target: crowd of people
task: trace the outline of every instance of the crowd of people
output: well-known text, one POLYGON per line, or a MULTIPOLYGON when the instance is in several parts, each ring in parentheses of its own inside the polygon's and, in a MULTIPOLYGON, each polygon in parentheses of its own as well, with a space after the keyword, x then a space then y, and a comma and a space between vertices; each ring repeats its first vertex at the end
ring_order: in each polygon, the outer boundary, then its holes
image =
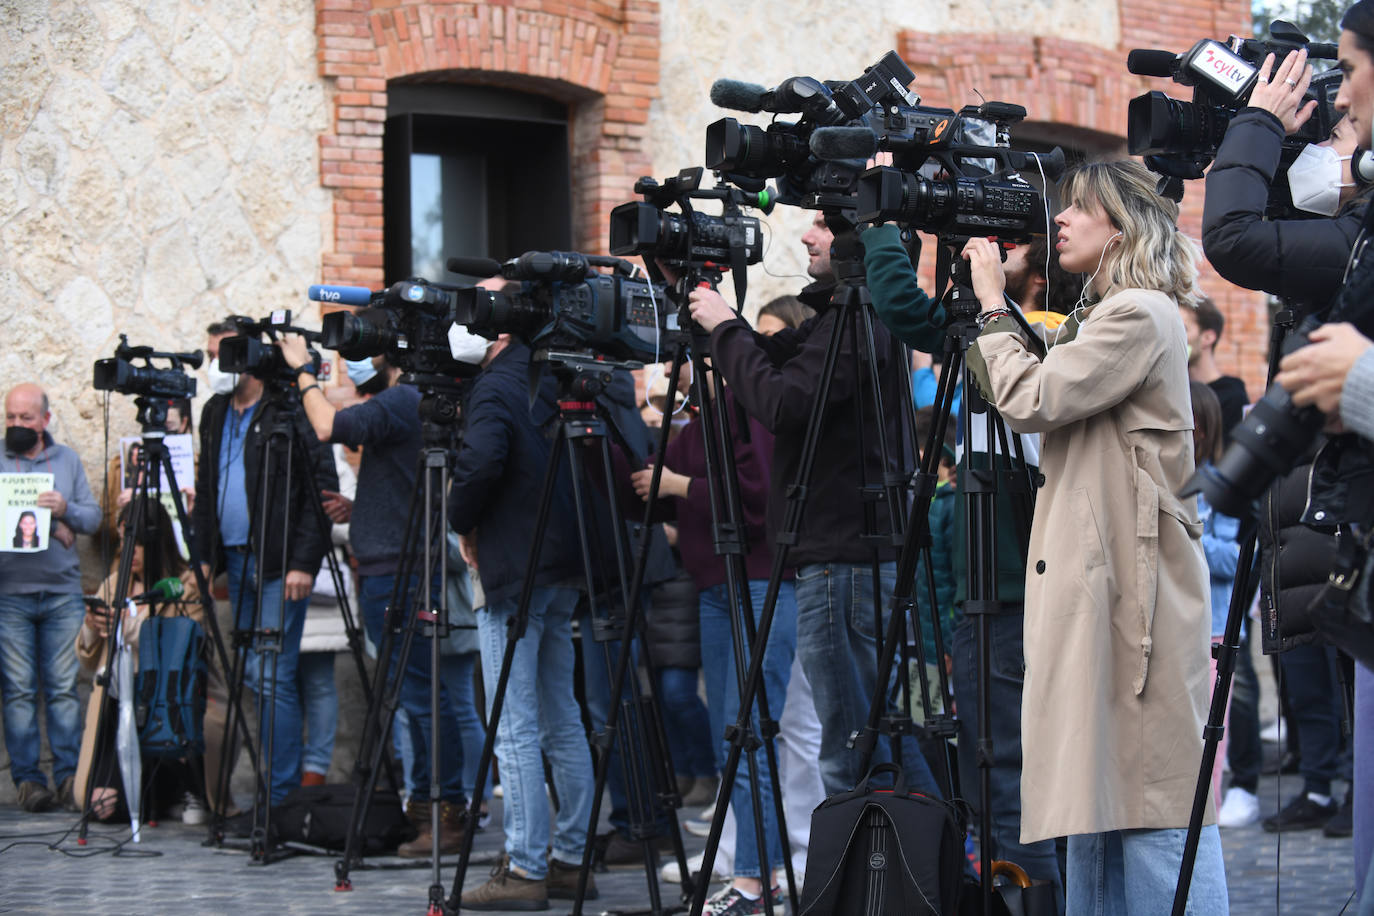
MULTIPOLYGON (((658 699, 687 829, 703 833, 715 804, 730 809, 715 873, 728 879, 706 904, 712 916, 777 912, 785 852, 805 871, 809 812, 826 796, 853 789, 869 764, 898 759, 908 789, 982 805, 976 786, 986 777, 989 833, 975 839, 1053 889, 1059 910, 1072 914, 1157 912, 1174 893, 1230 607, 1249 608, 1189 894, 1189 913, 1227 912, 1222 831, 1259 821, 1259 686, 1251 656, 1256 633, 1277 674, 1290 766, 1304 787, 1262 826, 1354 837, 1353 877, 1368 915, 1374 804, 1372 640, 1334 638, 1321 611, 1332 562, 1374 522, 1363 479, 1374 437, 1374 347, 1366 291, 1369 185, 1351 162, 1374 138, 1374 0, 1359 0, 1342 22, 1337 127, 1290 166, 1285 177, 1301 219, 1266 219, 1284 143, 1313 115, 1305 51, 1265 60, 1246 108, 1231 122, 1206 180, 1202 249, 1223 279, 1283 298, 1285 314, 1315 320, 1306 345, 1282 358, 1276 383, 1330 420, 1245 519, 1228 515, 1186 486, 1200 468, 1215 475, 1252 397, 1216 360, 1226 320, 1198 284, 1198 252, 1151 172, 1132 160, 1080 163, 1062 180, 1050 239, 1010 250, 978 237, 962 246, 978 314, 963 345, 949 334, 945 304, 927 296, 901 231, 818 214, 804 236, 811 285, 765 306, 752 326, 710 287, 689 293, 690 316, 709 339, 709 372, 692 399, 658 381, 663 367, 616 373, 598 399, 612 465, 600 480, 583 436, 550 437, 566 401, 552 372, 531 383, 531 348, 517 336, 457 334, 454 352, 472 365, 445 501, 450 531, 407 534, 425 441, 420 391, 382 356, 346 362, 345 381, 324 385, 303 338, 278 339, 289 381, 221 372, 217 354, 233 323, 208 328, 212 395, 198 416, 194 481, 178 481, 191 511, 187 533, 161 505, 131 513, 139 478, 128 458, 96 498, 76 453, 49 435, 50 404, 38 384, 18 384, 6 394, 5 472, 52 477, 15 518, 14 550, 0 551, 0 668, 5 740, 21 807, 129 818, 132 794, 114 765, 112 709, 96 689, 82 730, 77 673, 109 664, 111 639, 136 644, 148 609, 205 621, 200 580, 222 589, 233 631, 245 633, 241 697, 256 700, 270 805, 353 765, 333 758, 335 656, 350 640, 308 609, 351 589, 369 642, 402 671, 393 737, 416 838, 398 848, 403 857, 454 854, 471 830, 484 718, 493 719, 505 852, 489 880, 461 897, 468 910, 539 909, 574 894, 587 845, 607 864, 654 862, 668 837, 666 809, 643 791, 644 722, 623 726, 621 741, 588 742, 608 721, 625 594, 614 557, 645 545, 645 624, 633 654, 658 699), (897 576, 899 508, 875 494, 875 482, 907 479, 919 456, 910 444, 940 450, 920 593, 923 670, 892 671, 884 685, 878 660, 897 576), (952 772, 912 734, 853 743, 875 695, 887 697, 889 718, 929 711, 912 685, 945 682, 953 688, 933 705, 957 715, 957 765, 952 772), (143 598, 112 611, 116 571, 102 569, 100 595, 83 600, 77 535, 133 544, 127 591, 143 598), (724 418, 742 519, 724 537, 707 459, 705 411, 724 418), (971 543, 960 498, 985 486, 990 461, 1019 472, 1036 490, 995 489, 993 545, 971 543), (949 401, 993 405, 991 424, 955 406, 944 443, 924 435, 941 369, 958 352, 968 368, 949 401), (740 715, 746 668, 777 558, 784 559, 752 714, 740 715), (846 330, 841 287, 860 258, 876 316, 869 344, 846 330), (404 660, 394 630, 434 605, 447 584, 451 632, 418 631, 404 660), (595 754, 609 756, 610 834, 589 836, 595 754), (730 784, 720 781, 740 721, 777 751, 747 748, 730 784), (970 574, 991 548, 996 599, 970 598, 970 574), (430 582, 405 563, 407 536, 441 556, 430 582), (283 431, 300 444, 293 473, 263 469, 283 431), (643 519, 661 426, 670 425, 654 517, 643 519), (41 688, 53 771, 42 772, 36 696, 41 688), (176 601, 158 601, 150 584, 166 576, 184 583, 176 601), (580 462, 549 459, 562 447, 594 465, 586 480, 573 480, 580 462), (331 550, 345 558, 340 580, 320 571, 331 550), (1240 562, 1251 529, 1260 544, 1253 570, 1240 562), (821 402, 818 387, 835 336, 841 337, 821 402), (736 541, 744 561, 731 572, 723 555, 736 541), (974 757, 980 733, 990 738, 984 767, 974 757), (849 261, 836 271, 837 236, 849 261)), ((234 764, 236 741, 221 741, 236 679, 210 657, 204 754, 163 759, 145 774, 144 808, 194 823, 237 808, 219 775, 234 764)), ((190 403, 172 403, 166 432, 192 432, 190 403)))

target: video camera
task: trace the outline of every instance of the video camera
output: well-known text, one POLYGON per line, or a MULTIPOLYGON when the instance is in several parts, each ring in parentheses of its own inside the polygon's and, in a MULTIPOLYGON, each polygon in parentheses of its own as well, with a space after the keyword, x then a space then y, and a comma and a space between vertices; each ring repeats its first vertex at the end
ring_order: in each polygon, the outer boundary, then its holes
POLYGON ((185 373, 183 365, 200 368, 204 356, 200 350, 179 353, 157 351, 147 346, 134 347, 128 344, 126 335, 121 333, 114 357, 95 361, 93 369, 93 386, 96 390, 113 391, 122 394, 172 400, 195 397, 196 379, 185 373), (167 369, 152 366, 152 359, 168 360, 171 364, 167 369), (131 362, 136 359, 144 360, 144 365, 138 367, 131 362))
MULTIPOLYGON (((281 350, 271 343, 263 343, 264 334, 274 342, 281 333, 298 333, 311 343, 320 340, 319 332, 292 326, 290 310, 275 310, 259 321, 243 316, 232 316, 230 319, 238 329, 238 335, 220 341, 219 360, 221 369, 226 372, 251 375, 267 383, 293 383, 299 373, 287 364, 281 350)), ((321 372, 322 359, 318 351, 310 347, 310 370, 318 377, 321 372)))
POLYGON ((659 358, 661 352, 672 347, 677 339, 676 313, 666 308, 664 286, 633 277, 634 265, 619 258, 558 251, 530 251, 503 263, 482 258, 450 258, 448 270, 471 276, 498 276, 521 283, 519 290, 492 291, 477 287, 456 291, 455 320, 472 332, 492 339, 503 332, 519 337, 535 350, 588 351, 615 360, 646 362, 659 358), (609 274, 596 268, 611 268, 609 274))
POLYGON ((420 277, 395 283, 385 290, 374 292, 357 287, 311 286, 307 295, 313 300, 336 304, 370 306, 358 312, 338 311, 325 315, 322 323, 321 344, 349 359, 361 359, 381 355, 392 365, 413 377, 444 378, 471 378, 479 367, 454 359, 448 337, 449 328, 455 322, 454 299, 462 291, 453 286, 430 283, 420 277))
MULTIPOLYGON (((1296 26, 1278 19, 1271 24, 1269 40, 1245 39, 1233 35, 1225 42, 1204 38, 1182 55, 1163 50, 1135 49, 1128 53, 1127 68, 1132 74, 1168 78, 1194 89, 1192 102, 1176 100, 1156 90, 1130 100, 1128 112, 1128 152, 1143 156, 1148 167, 1170 181, 1175 199, 1182 194, 1181 180, 1201 178, 1214 158, 1231 119, 1247 105, 1265 55, 1275 54, 1275 67, 1292 51, 1306 47, 1309 59, 1334 59, 1338 56, 1335 44, 1310 42, 1296 26)), ((1313 76, 1302 104, 1314 98, 1318 103, 1314 115, 1295 134, 1285 137, 1281 162, 1290 165, 1305 145, 1326 140, 1341 114, 1333 107, 1343 74, 1335 68, 1313 76)), ((1271 187, 1270 208, 1291 211, 1282 168, 1273 187, 1283 189, 1276 197, 1271 187)))

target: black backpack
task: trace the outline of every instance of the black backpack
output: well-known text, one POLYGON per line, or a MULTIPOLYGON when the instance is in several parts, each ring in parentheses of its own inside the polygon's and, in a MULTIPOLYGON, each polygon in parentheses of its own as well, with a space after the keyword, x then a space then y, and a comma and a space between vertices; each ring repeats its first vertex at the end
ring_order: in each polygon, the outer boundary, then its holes
MULTIPOLYGON (((279 841, 339 852, 345 849, 353 806, 358 791, 354 786, 331 784, 298 788, 288 794, 278 806, 274 806, 272 825, 279 841)), ((406 817, 398 795, 388 790, 374 792, 364 824, 362 854, 373 855, 383 853, 415 838, 418 833, 406 817)))
POLYGON ((890 762, 875 766, 853 791, 829 797, 813 811, 805 882, 800 903, 802 916, 829 914, 860 914, 864 916, 954 916, 958 911, 963 863, 962 832, 954 808, 944 801, 907 790, 901 770, 890 762), (872 778, 883 771, 896 775, 893 789, 869 788, 872 778))
POLYGON ((203 721, 206 709, 206 665, 203 657, 204 635, 199 623, 186 616, 154 616, 143 622, 139 632, 139 669, 136 677, 135 708, 140 743, 143 753, 154 756, 179 757, 202 754, 204 750, 203 721))

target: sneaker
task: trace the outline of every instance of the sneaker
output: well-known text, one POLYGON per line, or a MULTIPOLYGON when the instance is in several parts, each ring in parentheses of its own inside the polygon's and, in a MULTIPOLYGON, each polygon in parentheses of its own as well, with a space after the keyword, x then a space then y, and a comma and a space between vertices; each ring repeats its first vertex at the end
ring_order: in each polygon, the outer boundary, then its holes
POLYGON ((182 824, 197 826, 205 824, 208 819, 208 810, 198 796, 189 791, 184 794, 181 815, 182 824))
POLYGON ((1284 809, 1263 821, 1263 829, 1269 833, 1321 828, 1338 812, 1339 806, 1333 801, 1323 805, 1311 799, 1309 795, 1305 793, 1292 800, 1284 809))
POLYGON ((1218 826, 1222 828, 1234 828, 1252 825, 1259 820, 1260 812, 1259 802, 1256 794, 1241 788, 1234 786, 1228 789, 1218 814, 1218 826))
MULTIPOLYGON (((660 876, 665 883, 681 884, 681 871, 676 858, 671 858, 660 868, 660 876)), ((693 876, 698 875, 701 871, 704 859, 704 853, 699 853, 687 858, 687 867, 693 876)), ((721 858, 718 856, 713 865, 713 876, 722 879, 728 879, 732 877, 724 872, 721 858)))
POLYGON ((727 885, 707 900, 703 912, 703 916, 766 916, 772 916, 776 906, 781 907, 780 892, 778 888, 773 888, 770 892, 772 907, 767 904, 762 896, 751 901, 732 885, 727 885))
POLYGON ((509 857, 503 854, 493 867, 490 879, 479 887, 462 895, 460 904, 464 908, 477 911, 540 911, 548 909, 547 885, 545 879, 532 879, 517 873, 509 863, 509 857))
POLYGON ((74 795, 74 776, 68 776, 61 782, 57 795, 57 803, 68 812, 78 813, 82 810, 74 795))
POLYGON ((1353 788, 1347 790, 1345 798, 1335 814, 1322 826, 1322 832, 1325 837, 1332 838, 1347 838, 1353 836, 1353 788))
POLYGON ((30 813, 38 813, 49 810, 52 806, 54 801, 53 794, 46 785, 37 782, 25 781, 18 784, 18 802, 23 810, 30 813))
POLYGON ((682 822, 682 829, 694 836, 705 838, 709 836, 711 824, 710 820, 703 820, 687 819, 682 822))
POLYGON ((326 774, 320 772, 307 770, 302 773, 301 787, 312 787, 321 786, 326 784, 326 774))
POLYGON ((714 804, 719 785, 719 780, 717 776, 697 777, 692 786, 690 792, 684 793, 682 800, 683 807, 699 807, 714 804))
POLYGON ((1282 718, 1278 718, 1272 723, 1262 729, 1259 736, 1262 741, 1270 743, 1283 743, 1286 739, 1286 732, 1285 723, 1282 718))
MULTIPOLYGON (((397 846, 397 855, 404 858, 430 858, 433 854, 434 843, 428 801, 412 801, 407 804, 406 815, 420 832, 415 839, 397 846), (415 818, 416 809, 423 810, 423 817, 415 818)), ((440 831, 438 849, 440 855, 450 855, 460 852, 462 846, 466 819, 466 809, 452 802, 440 801, 440 831)))
MULTIPOLYGON (((644 863, 644 841, 626 838, 617 830, 612 830, 606 838, 602 861, 607 865, 635 865, 644 863)), ((661 852, 671 849, 671 837, 661 836, 654 841, 661 852)))
MULTIPOLYGON (((581 864, 574 864, 565 863, 549 855, 546 882, 548 899, 575 900, 581 864)), ((596 900, 599 895, 593 875, 589 870, 584 900, 596 900)))

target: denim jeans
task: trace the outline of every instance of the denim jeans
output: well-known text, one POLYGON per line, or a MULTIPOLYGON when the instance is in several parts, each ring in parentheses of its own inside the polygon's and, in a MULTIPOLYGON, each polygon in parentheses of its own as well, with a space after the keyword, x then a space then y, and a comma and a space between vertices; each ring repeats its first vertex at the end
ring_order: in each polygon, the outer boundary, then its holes
MULTIPOLYGON (((274 683, 266 683, 274 677, 270 655, 258 654, 256 642, 250 648, 245 669, 245 684, 256 694, 260 722, 259 739, 266 746, 268 726, 271 722, 270 801, 275 805, 301 784, 302 722, 300 699, 297 688, 297 669, 308 598, 283 602, 283 578, 264 582, 259 628, 281 630, 281 647, 276 659, 274 683), (263 700, 268 689, 274 689, 273 710, 265 710, 263 700), (265 661, 269 670, 259 671, 265 661)), ((230 550, 227 554, 229 593, 236 629, 249 630, 253 627, 256 586, 255 557, 230 550)))
MULTIPOLYGON (((1062 900, 1063 888, 1055 841, 1049 839, 1023 845, 1020 841, 1022 743, 1020 718, 1024 677, 1023 614, 1006 613, 992 616, 989 621, 990 667, 988 674, 988 702, 992 714, 989 729, 992 745, 992 766, 988 769, 992 859, 1007 859, 1023 867, 1030 877, 1051 881, 1062 900)), ((958 711, 958 767, 962 793, 976 813, 981 802, 981 771, 975 755, 979 735, 978 704, 978 620, 965 617, 953 634, 952 658, 955 701, 958 711)))
MULTIPOLYGON (((409 799, 424 802, 431 800, 430 754, 431 750, 431 661, 432 639, 417 630, 413 638, 400 687, 399 704, 406 712, 405 723, 414 765, 408 768, 407 790, 409 799)), ((439 690, 439 749, 440 759, 439 786, 441 799, 461 804, 465 801, 462 785, 463 751, 456 716, 446 691, 439 690)), ((396 579, 394 575, 359 577, 358 599, 368 636, 380 652, 386 624, 387 609, 396 579)), ((392 638, 389 677, 395 678, 403 635, 398 632, 392 638)), ((408 598, 415 593, 419 577, 411 576, 401 600, 409 607, 408 598)), ((385 685, 378 684, 376 690, 385 689, 385 685)))
POLYGON ((74 644, 85 614, 81 594, 30 593, 0 596, 0 691, 3 695, 4 737, 11 760, 11 774, 16 786, 24 781, 47 785, 46 777, 39 768, 40 736, 36 703, 40 683, 45 705, 48 742, 53 756, 53 782, 57 786, 75 773, 81 737, 80 708, 77 693, 78 664, 74 644))
POLYGON ((674 770, 678 777, 708 778, 717 773, 716 755, 712 751, 712 735, 707 708, 702 702, 697 691, 699 668, 665 667, 659 669, 657 689, 674 770))
POLYGON ((1356 886, 1361 895, 1361 901, 1374 913, 1374 893, 1367 875, 1374 866, 1374 671, 1357 662, 1355 666, 1355 691, 1353 733, 1354 769, 1350 792, 1354 793, 1352 809, 1356 886))
MULTIPOLYGON (((450 655, 440 654, 440 672, 441 684, 456 715, 462 748, 462 790, 465 797, 471 798, 475 787, 476 774, 485 738, 485 731, 475 709, 473 674, 479 655, 474 652, 450 655)), ((415 757, 410 729, 410 719, 403 707, 397 707, 392 730, 393 744, 402 762, 406 797, 414 796, 416 789, 414 770, 415 757)), ((491 782, 488 778, 483 785, 483 800, 490 794, 491 782)))
POLYGON ((1304 781, 1304 792, 1331 795, 1333 780, 1341 775, 1341 725, 1342 715, 1339 687, 1335 679, 1333 652, 1319 644, 1294 647, 1279 655, 1291 709, 1291 726, 1297 736, 1300 753, 1299 769, 1304 781))
MULTIPOLYGON (((1128 830, 1068 836, 1066 897, 1068 916, 1148 916, 1168 912, 1175 893, 1187 830, 1183 829, 1160 829, 1152 830, 1128 830)), ((1218 828, 1213 825, 1202 828, 1186 909, 1187 916, 1212 916, 1229 912, 1227 885, 1218 828)))
MULTIPOLYGON (((571 640, 571 618, 580 593, 571 588, 534 587, 525 632, 515 646, 495 743, 502 781, 505 849, 513 864, 537 880, 547 873, 545 854, 550 844, 549 810, 540 749, 548 758, 560 806, 553 827, 551 855, 563 862, 579 862, 586 842, 594 782, 590 751, 574 693, 574 650, 571 640)), ((507 624, 516 611, 517 601, 511 599, 491 603, 477 615, 489 718, 507 645, 507 624)))
MULTIPOLYGON (((827 796, 853 789, 865 774, 860 772, 862 752, 846 747, 850 733, 862 727, 867 719, 877 675, 872 569, 868 566, 812 564, 797 568, 795 590, 798 613, 798 653, 811 686, 822 731, 821 772, 827 796)), ((901 738, 902 761, 908 789, 938 797, 942 796, 913 735, 901 738)), ((880 565, 882 627, 891 615, 888 605, 895 582, 895 562, 880 565)), ((871 764, 891 761, 889 740, 880 735, 871 764)), ((893 698, 901 666, 894 663, 887 688, 889 710, 894 713, 899 709, 893 698)))
MULTIPOLYGON (((740 697, 733 646, 727 585, 718 585, 699 592, 701 647, 713 741, 719 769, 723 770, 729 746, 722 738, 726 727, 738 720, 740 697)), ((770 718, 777 722, 782 717, 793 658, 796 654, 797 610, 792 584, 782 582, 775 607, 774 617, 764 652, 763 679, 770 718)), ((730 803, 736 820, 734 871, 735 876, 757 878, 761 876, 748 758, 741 756, 731 789, 730 803)), ((771 772, 762 746, 752 754, 758 773, 757 789, 767 843, 766 847, 770 870, 780 868, 784 862, 776 815, 771 772)), ((757 625, 768 584, 763 580, 749 580, 748 587, 754 621, 757 625)), ((756 707, 750 717, 756 737, 760 725, 756 707)))
POLYGON ((306 734, 302 757, 302 771, 327 774, 330 768, 338 719, 338 699, 335 681, 335 652, 301 653, 298 660, 297 689, 301 698, 306 734))

